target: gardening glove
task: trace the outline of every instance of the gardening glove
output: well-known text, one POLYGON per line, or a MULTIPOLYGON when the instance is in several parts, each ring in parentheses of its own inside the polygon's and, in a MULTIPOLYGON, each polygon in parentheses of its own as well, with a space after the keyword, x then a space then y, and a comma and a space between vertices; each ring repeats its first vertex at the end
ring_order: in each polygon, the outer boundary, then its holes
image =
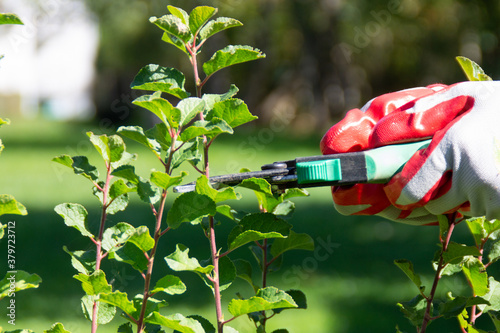
POLYGON ((329 154, 359 151, 392 144, 432 139, 428 147, 417 151, 400 171, 394 175, 387 184, 356 184, 352 186, 331 187, 336 210, 345 215, 378 215, 394 221, 418 225, 437 222, 437 215, 456 212, 468 216, 484 216, 488 219, 500 218, 500 81, 477 81, 460 83, 448 86, 434 85, 423 88, 415 88, 387 94, 374 98, 362 108, 349 111, 344 119, 329 129, 321 141, 322 154, 329 154))

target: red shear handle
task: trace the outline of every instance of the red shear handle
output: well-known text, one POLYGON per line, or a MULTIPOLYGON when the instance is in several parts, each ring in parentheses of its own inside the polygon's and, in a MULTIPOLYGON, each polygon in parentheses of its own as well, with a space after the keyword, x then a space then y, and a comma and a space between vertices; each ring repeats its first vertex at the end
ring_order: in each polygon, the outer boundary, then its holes
POLYGON ((338 211, 346 215, 377 215, 399 222, 422 225, 437 221, 436 216, 457 211, 467 216, 485 216, 490 219, 500 217, 500 82, 487 81, 481 82, 465 82, 449 86, 439 85, 405 90, 380 96, 367 103, 363 108, 349 111, 343 120, 330 128, 321 141, 321 149, 324 154, 358 151, 396 143, 419 141, 426 138, 433 138, 428 148, 416 152, 403 169, 386 184, 357 184, 353 186, 332 188, 334 203, 338 211))

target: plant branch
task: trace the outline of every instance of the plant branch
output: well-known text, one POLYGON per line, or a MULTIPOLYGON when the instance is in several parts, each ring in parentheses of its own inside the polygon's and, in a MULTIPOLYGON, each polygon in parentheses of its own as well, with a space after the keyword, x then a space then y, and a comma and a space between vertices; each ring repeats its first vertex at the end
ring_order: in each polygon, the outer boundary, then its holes
MULTIPOLYGON (((111 168, 110 164, 106 164, 107 171, 106 178, 104 186, 101 190, 103 194, 101 216, 99 232, 97 240, 93 240, 96 246, 96 264, 95 271, 100 270, 101 262, 105 256, 102 252, 102 240, 105 227, 105 223, 107 218, 108 194, 112 177, 111 172, 111 168)), ((94 333, 97 331, 98 322, 97 324, 98 316, 98 302, 96 299, 93 304, 92 315, 92 321, 91 332, 94 333)))
POLYGON ((148 298, 152 296, 149 291, 150 287, 155 256, 156 252, 159 242, 159 240, 162 235, 161 224, 167 195, 167 191, 163 190, 159 208, 156 214, 155 213, 156 221, 154 235, 154 245, 151 251, 149 256, 145 253, 146 258, 148 259, 148 263, 147 272, 144 277, 145 280, 144 285, 143 298, 141 310, 137 326, 137 332, 142 333, 144 330, 144 321, 148 298))
POLYGON ((213 272, 213 289, 215 302, 217 322, 217 332, 222 333, 223 331, 224 320, 222 310, 220 288, 219 261, 219 257, 217 249, 215 235, 214 220, 213 216, 209 216, 209 236, 210 246, 212 261, 214 267, 213 272))
POLYGON ((450 242, 452 233, 457 222, 455 221, 457 213, 447 214, 448 222, 448 228, 445 240, 441 240, 442 248, 440 254, 437 268, 432 287, 430 293, 428 297, 426 297, 427 304, 422 325, 420 329, 419 333, 425 333, 427 326, 432 319, 431 314, 432 303, 434 298, 438 283, 441 277, 441 273, 445 265, 443 256, 447 249, 450 242))

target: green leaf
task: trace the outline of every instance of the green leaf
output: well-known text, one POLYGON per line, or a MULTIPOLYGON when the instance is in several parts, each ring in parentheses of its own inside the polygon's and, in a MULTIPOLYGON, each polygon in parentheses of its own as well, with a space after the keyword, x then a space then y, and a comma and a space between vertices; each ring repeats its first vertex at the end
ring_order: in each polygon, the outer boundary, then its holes
POLYGON ((283 216, 287 216, 291 214, 295 209, 295 204, 292 202, 288 200, 286 200, 276 205, 272 211, 273 214, 283 216))
POLYGON ((314 242, 312 238, 308 234, 302 233, 300 234, 296 233, 291 229, 287 238, 280 239, 280 238, 274 240, 271 249, 271 253, 274 258, 288 251, 293 250, 301 250, 314 251, 314 242))
POLYGON ((109 136, 104 134, 100 135, 96 135, 91 132, 87 132, 87 134, 96 149, 100 154, 103 158, 106 163, 111 163, 120 161, 122 159, 125 149, 125 144, 122 138, 117 135, 113 135, 109 136))
POLYGON ((468 256, 479 256, 481 255, 477 247, 472 246, 468 246, 454 242, 450 242, 447 249, 443 255, 444 263, 450 263, 455 260, 468 256))
MULTIPOLYGON (((203 332, 206 333, 216 333, 216 329, 215 328, 210 322, 210 321, 203 317, 198 315, 190 315, 186 317, 189 318, 190 318, 195 320, 199 322, 203 328, 203 332)), ((230 333, 230 330, 227 330, 227 326, 224 326, 224 331, 228 331, 225 333, 230 333)), ((180 332, 176 330, 172 333, 180 333, 180 332)))
POLYGON ((190 56, 189 52, 187 50, 184 42, 180 39, 172 35, 167 32, 165 32, 162 36, 162 41, 173 45, 179 49, 183 52, 188 56, 190 56))
POLYGON ((475 217, 473 218, 467 219, 466 222, 472 235, 473 235, 475 242, 477 246, 480 246, 482 242, 482 239, 486 237, 487 235, 484 225, 485 218, 483 217, 475 217))
POLYGON ((165 67, 155 64, 149 64, 141 69, 136 76, 131 84, 131 89, 137 89, 141 90, 165 92, 180 99, 188 98, 189 94, 185 89, 185 77, 183 73, 174 68, 165 67))
POLYGON ((199 194, 205 195, 209 197, 216 203, 218 203, 227 200, 237 200, 240 199, 232 187, 223 188, 222 190, 217 190, 213 189, 209 183, 208 179, 204 174, 197 179, 196 183, 195 192, 199 194))
POLYGON ((152 294, 162 292, 172 295, 182 294, 186 291, 186 287, 184 283, 177 276, 171 275, 166 275, 157 282, 154 288, 150 291, 152 294))
POLYGON ((193 9, 189 15, 189 25, 192 35, 196 35, 199 30, 207 23, 207 21, 217 13, 217 9, 213 7, 205 6, 198 6, 193 9))
POLYGON ((63 218, 66 225, 70 227, 73 227, 79 231, 84 236, 89 237, 93 237, 93 234, 88 231, 87 226, 87 216, 88 214, 86 210, 83 206, 79 204, 69 203, 64 203, 56 206, 55 211, 63 218))
POLYGON ((0 282, 0 299, 1 299, 19 291, 34 288, 38 288, 42 280, 37 274, 31 274, 21 270, 13 272, 7 272, 3 279, 0 282))
MULTIPOLYGON (((414 298, 407 302, 398 303, 397 305, 399 306, 401 311, 403 312, 405 316, 415 327, 419 327, 422 323, 425 313, 427 305, 426 301, 420 293, 414 298)), ((432 309, 431 312, 432 314, 432 309)))
POLYGON ((285 238, 290 233, 291 225, 282 219, 281 219, 270 213, 254 213, 243 217, 239 224, 231 232, 228 237, 228 246, 231 251, 247 243, 268 238, 285 238))
POLYGON ((204 135, 211 138, 215 137, 220 134, 225 133, 231 134, 235 131, 223 120, 214 116, 210 121, 204 120, 200 120, 195 122, 190 126, 183 131, 180 137, 182 141, 188 141, 194 138, 199 137, 204 135))
POLYGON ((483 299, 489 302, 489 305, 479 305, 478 308, 483 312, 496 311, 500 311, 500 283, 490 276, 488 280, 489 291, 486 294, 482 296, 483 299))
MULTIPOLYGON (((225 290, 230 287, 237 275, 236 267, 232 261, 228 256, 224 256, 219 259, 219 285, 220 291, 225 290)), ((207 277, 202 275, 202 279, 203 278, 207 286, 213 289, 213 283, 206 278, 207 277)), ((206 267, 213 267, 213 265, 209 265, 206 267)))
POLYGON ((215 104, 229 99, 235 96, 239 90, 234 84, 232 84, 227 92, 223 94, 204 94, 202 97, 206 104, 206 108, 207 110, 211 110, 214 108, 215 104))
POLYGON ((210 21, 200 30, 199 35, 201 40, 205 40, 219 32, 230 28, 242 26, 243 24, 239 21, 235 19, 231 18, 223 17, 218 18, 210 21))
POLYGON ((109 252, 108 257, 110 259, 112 259, 130 264, 132 267, 140 272, 142 272, 147 269, 149 263, 142 250, 135 245, 134 243, 130 242, 126 242, 123 246, 113 252, 109 252))
POLYGON ((87 295, 97 295, 101 293, 108 293, 112 291, 112 286, 107 282, 105 273, 99 269, 90 275, 82 274, 75 275, 74 278, 82 283, 82 288, 87 295))
POLYGON ((478 259, 474 257, 470 257, 465 262, 462 269, 473 290, 475 295, 479 296, 483 296, 487 294, 489 290, 488 287, 488 276, 486 272, 483 264, 478 259))
POLYGON ((10 24, 23 25, 23 23, 20 18, 16 15, 11 13, 0 13, 0 25, 6 24, 10 24))
POLYGON ((127 194, 131 192, 137 191, 137 187, 135 186, 130 186, 123 181, 122 179, 119 179, 112 183, 110 187, 109 192, 109 197, 112 201, 113 200, 125 194, 127 194))
POLYGON ((242 125, 258 118, 258 117, 251 114, 246 104, 242 100, 234 98, 231 98, 215 103, 212 110, 208 119, 209 120, 213 117, 219 118, 223 120, 232 128, 242 125))
POLYGON ((140 199, 144 202, 150 204, 154 204, 158 202, 161 198, 162 193, 161 189, 154 185, 148 180, 144 179, 141 177, 139 177, 139 181, 137 185, 137 192, 138 194, 140 199))
MULTIPOLYGON (((152 312, 157 312, 163 307, 167 306, 167 302, 165 300, 161 300, 155 299, 151 297, 148 297, 145 308, 145 317, 149 316, 152 312)), ((143 305, 143 295, 141 294, 137 294, 134 298, 133 300, 134 306, 136 309, 141 309, 143 305)), ((155 327, 158 329, 161 327, 155 327)))
POLYGON ((63 325, 64 324, 59 323, 55 323, 49 330, 44 330, 44 333, 71 333, 71 332, 66 330, 63 325))
POLYGON ((132 333, 134 332, 132 328, 132 323, 128 322, 123 324, 118 327, 117 333, 132 333))
POLYGON ((62 155, 52 159, 52 161, 59 163, 68 167, 73 168, 75 174, 80 174, 92 181, 98 181, 99 173, 96 167, 88 163, 88 158, 85 156, 77 156, 71 157, 68 155, 62 155))
POLYGON ((146 322, 158 325, 172 329, 182 333, 205 333, 205 331, 200 323, 196 320, 192 318, 187 318, 180 314, 176 314, 168 316, 163 316, 157 312, 153 312, 146 318, 146 322))
POLYGON ((492 81, 492 79, 487 75, 486 75, 484 71, 478 64, 471 60, 467 58, 462 56, 457 56, 456 59, 466 76, 469 81, 492 81))
POLYGON ((500 259, 500 241, 495 241, 491 246, 490 250, 488 254, 488 258, 490 263, 496 262, 496 261, 500 259))
POLYGON ((291 296, 296 304, 298 309, 307 309, 307 300, 305 295, 302 291, 298 290, 287 290, 286 293, 291 296))
POLYGON ((465 308, 470 306, 484 304, 488 304, 487 301, 480 297, 465 297, 459 296, 440 304, 439 314, 443 316, 444 318, 448 319, 456 317, 462 313, 465 308))
POLYGON ((153 248, 155 243, 154 239, 151 236, 149 230, 146 226, 141 226, 137 228, 136 228, 135 232, 131 235, 127 242, 131 243, 138 247, 144 254, 153 248))
POLYGON ((128 299, 127 294, 119 291, 115 291, 110 293, 101 294, 99 298, 99 302, 104 302, 119 308, 131 317, 136 318, 136 316, 138 311, 135 307, 133 302, 128 299))
POLYGON ((490 318, 494 324, 495 328, 497 333, 500 332, 500 313, 497 311, 489 311, 488 314, 490 318))
POLYGON ((166 190, 171 187, 174 186, 181 184, 185 176, 187 176, 187 173, 183 171, 181 173, 179 176, 171 176, 166 173, 158 171, 153 171, 151 174, 150 181, 154 184, 161 188, 166 190))
POLYGON ((116 309, 115 306, 98 302, 97 297, 98 296, 84 295, 81 300, 82 309, 86 318, 91 321, 93 317, 92 314, 93 312, 94 302, 97 302, 97 324, 101 325, 109 323, 114 317, 116 313, 116 309))
MULTIPOLYGON (((154 140, 158 145, 159 143, 160 148, 166 151, 170 149, 172 144, 172 139, 169 133, 169 129, 167 127, 164 123, 158 123, 153 127, 145 131, 145 135, 152 140, 154 140)), ((157 154, 158 157, 161 151, 161 150, 158 150, 158 156, 157 154)))
POLYGON ((235 299, 231 300, 228 306, 229 312, 235 317, 254 312, 270 310, 281 308, 296 308, 297 306, 292 297, 284 292, 272 287, 268 287, 259 290, 256 296, 249 298, 251 299, 243 300, 235 299))
POLYGON ((120 177, 124 179, 125 179, 133 184, 138 185, 140 180, 138 176, 136 175, 134 166, 129 165, 125 165, 115 169, 111 174, 114 176, 120 177))
POLYGON ((176 7, 171 5, 168 5, 167 7, 171 14, 172 14, 180 19, 181 19, 182 23, 186 24, 187 26, 189 23, 189 14, 181 8, 176 7))
MULTIPOLYGON (((200 151, 200 147, 202 144, 202 138, 196 138, 195 140, 185 143, 178 149, 172 154, 171 162, 172 170, 178 167, 184 162, 188 162, 196 166, 202 159, 202 155, 200 151)), ((179 145, 182 143, 178 143, 179 145)))
POLYGON ((12 195, 4 194, 0 196, 0 216, 5 214, 20 215, 28 215, 26 207, 17 201, 15 199, 12 195))
POLYGON ((105 251, 115 251, 125 243, 136 231, 136 230, 133 226, 129 224, 124 222, 120 222, 114 226, 106 229, 103 234, 102 246, 105 251))
POLYGON ((128 205, 129 199, 129 198, 128 194, 124 194, 114 199, 113 200, 107 208, 106 213, 111 215, 115 214, 120 211, 124 211, 128 205))
POLYGON ((218 51, 208 61, 203 64, 203 69, 206 75, 209 76, 222 69, 233 65, 258 59, 266 57, 260 50, 253 48, 249 46, 234 45, 230 45, 218 51))
POLYGON ((242 259, 237 259, 232 261, 236 269, 236 276, 242 279, 247 282, 253 287, 256 292, 258 288, 254 285, 252 277, 252 266, 249 261, 242 259))
POLYGON ((84 251, 76 251, 72 252, 68 250, 64 245, 63 250, 71 256, 71 261, 72 265, 78 272, 89 275, 95 271, 96 261, 96 253, 94 250, 84 251))
POLYGON ((161 146, 159 142, 153 138, 148 137, 144 132, 142 127, 138 126, 120 126, 117 131, 121 136, 128 138, 137 142, 141 144, 151 150, 155 155, 159 157, 161 152, 161 146))
POLYGON ((165 15, 159 18, 155 17, 150 17, 150 22, 156 25, 163 30, 169 34, 177 38, 186 43, 193 37, 190 31, 188 26, 178 17, 173 15, 165 15))
MULTIPOLYGON (((193 97, 189 98, 185 98, 178 103, 176 107, 180 110, 181 114, 179 122, 182 126, 186 125, 205 109, 206 105, 205 101, 200 98, 193 97)), ((186 141, 188 140, 183 140, 186 141)))
POLYGON ((193 192, 189 192, 183 194, 176 198, 171 208, 168 212, 166 221, 167 221, 168 226, 175 229, 185 222, 199 222, 204 216, 214 216, 216 213, 216 206, 214 201, 208 196, 193 192))
POLYGON ((254 191, 262 193, 266 195, 273 196, 273 194, 271 190, 271 185, 265 180, 261 178, 249 178, 244 180, 237 186, 250 189, 254 191))
POLYGON ((422 284, 421 280, 419 275, 414 272, 414 270, 412 262, 408 260, 404 259, 399 259, 401 260, 396 260, 394 261, 395 265, 399 267, 408 277, 416 286, 421 292, 423 292, 425 288, 422 284))
POLYGON ((227 217, 232 220, 235 220, 235 216, 233 215, 237 212, 230 207, 232 206, 226 205, 220 205, 218 206, 217 207, 217 212, 227 217))
POLYGON ((156 92, 151 95, 144 95, 136 99, 131 103, 142 107, 150 111, 158 117, 163 123, 171 128, 178 128, 181 117, 181 111, 173 106, 169 101, 161 97, 161 92, 156 92))
POLYGON ((203 274, 209 274, 213 269, 213 265, 209 265, 205 267, 202 267, 197 259, 189 257, 189 249, 182 244, 177 244, 175 252, 165 257, 165 261, 170 268, 175 271, 190 271, 197 272, 203 274))

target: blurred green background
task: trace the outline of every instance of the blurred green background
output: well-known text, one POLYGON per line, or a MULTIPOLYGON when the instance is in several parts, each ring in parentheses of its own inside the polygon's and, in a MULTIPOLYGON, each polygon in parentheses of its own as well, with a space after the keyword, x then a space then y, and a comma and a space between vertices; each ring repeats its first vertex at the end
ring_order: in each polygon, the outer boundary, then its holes
MULTIPOLYGON (((130 102, 139 94, 130 90, 129 84, 142 66, 151 63, 180 68, 190 78, 187 64, 176 49, 161 42, 161 32, 147 21, 149 17, 167 14, 166 5, 171 4, 189 10, 198 4, 219 7, 219 15, 238 18, 245 26, 219 35, 207 49, 207 54, 230 43, 252 45, 267 54, 268 58, 220 72, 208 85, 206 92, 225 92, 233 82, 241 89, 239 95, 260 118, 255 123, 217 141, 212 150, 212 175, 235 172, 244 167, 256 170, 263 164, 302 156, 319 154, 318 143, 323 132, 349 110, 384 92, 439 82, 449 84, 465 79, 454 59, 459 54, 478 62, 493 79, 499 76, 500 5, 497 1, 349 0, 255 0, 173 1, 63 0, 45 1, 25 0, 22 5, 57 21, 58 15, 68 15, 70 3, 80 2, 84 7, 72 15, 88 15, 98 29, 99 42, 94 64, 95 71, 90 90, 93 109, 84 120, 57 118, 43 98, 34 104, 10 103, 2 91, 1 117, 9 117, 13 124, 0 128, 0 135, 6 147, 0 158, 0 192, 12 194, 28 208, 29 215, 4 217, 2 221, 16 220, 17 268, 41 275, 43 282, 38 289, 17 293, 16 328, 30 328, 40 333, 58 320, 73 333, 90 331, 90 325, 82 319, 79 302, 81 295, 79 283, 71 277, 75 272, 62 246, 75 250, 92 248, 75 230, 66 227, 52 208, 61 202, 79 202, 88 208, 94 228, 98 216, 97 203, 86 180, 51 162, 52 157, 63 154, 97 156, 87 138, 85 131, 112 133, 119 125, 136 124, 151 125, 154 120, 130 102)), ((393 263, 394 259, 409 258, 430 286, 432 275, 431 260, 437 248, 437 230, 432 227, 415 227, 392 223, 376 217, 344 217, 334 211, 328 188, 311 190, 311 197, 296 199, 296 210, 290 221, 296 232, 307 232, 316 240, 316 252, 297 251, 286 257, 283 268, 271 277, 271 283, 282 289, 299 288, 307 294, 308 310, 290 310, 268 321, 270 330, 286 326, 292 332, 394 332, 396 325, 408 332, 414 331, 397 307, 397 302, 410 300, 418 292, 393 263)), ((212 320, 214 316, 210 292, 196 276, 181 275, 188 288, 186 295, 166 298, 170 305, 165 312, 200 313, 212 320)), ((206 240, 198 228, 184 226, 167 236, 157 258, 162 258, 173 251, 176 241, 189 246, 193 255, 206 256, 206 240)), ((139 292, 141 280, 129 267, 107 262, 108 277, 115 287, 139 292)), ((125 221, 136 225, 152 223, 150 210, 134 199, 126 212, 111 217, 110 223, 125 221)), ((127 142, 130 151, 139 153, 137 168, 144 176, 159 166, 152 156, 134 144, 127 142)), ((467 292, 463 281, 458 277, 441 281, 440 291, 453 290, 455 294, 467 292)), ((440 320, 429 327, 428 332, 458 332, 455 320, 440 320)), ((258 210, 252 194, 243 192, 244 198, 234 206, 247 211, 258 210)), ((251 292, 245 284, 237 283, 226 291, 227 300, 239 291, 248 296, 251 292)), ((245 317, 230 323, 242 332, 251 332, 252 325, 245 317)), ((1 74, 9 64, 7 58, 1 62, 0 79, 4 87, 17 78, 1 74)), ((459 225, 455 240, 471 242, 465 225, 459 225)), ((169 272, 166 265, 159 259, 155 267, 157 278, 169 272)), ((102 332, 115 332, 119 318, 114 323, 102 327, 102 332)), ((221 239, 229 232, 231 224, 221 225, 221 239)), ((236 254, 251 259, 246 248, 236 254)), ((0 276, 6 261, 3 255, 0 259, 0 276)), ((6 243, 1 242, 1 253, 6 253, 6 243)), ((8 27, 10 33, 23 27, 8 27)), ((34 26, 42 30, 43 20, 34 26)), ((28 25, 31 17, 22 17, 28 25)))

